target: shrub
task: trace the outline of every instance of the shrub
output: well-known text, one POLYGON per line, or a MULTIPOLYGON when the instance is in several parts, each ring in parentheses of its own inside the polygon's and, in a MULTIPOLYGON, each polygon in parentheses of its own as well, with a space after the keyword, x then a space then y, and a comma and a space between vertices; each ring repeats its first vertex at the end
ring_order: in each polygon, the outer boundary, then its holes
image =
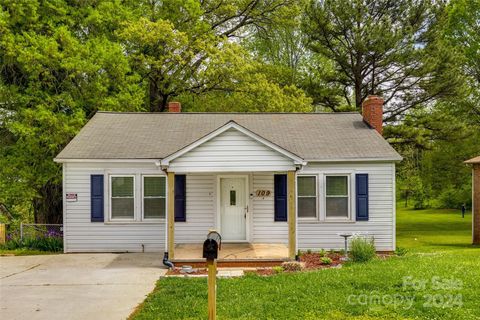
POLYGON ((282 267, 284 271, 302 271, 304 268, 304 264, 300 262, 296 261, 287 261, 282 263, 282 267))
POLYGON ((369 239, 361 237, 353 237, 350 243, 350 250, 349 254, 351 259, 355 262, 366 262, 371 260, 376 256, 376 252, 373 239, 369 239))
POLYGON ((312 252, 311 248, 310 250, 309 248, 306 252, 307 254, 311 254, 312 252))
POLYGON ((275 274, 279 274, 283 272, 284 270, 282 266, 276 266, 272 267, 272 269, 275 274))
POLYGON ((297 256, 300 257, 304 254, 303 253, 300 249, 297 251, 297 256))
POLYGON ((324 265, 328 265, 332 264, 332 259, 328 257, 322 257, 321 259, 320 257, 320 262, 324 265))
POLYGON ((321 249, 319 252, 319 256, 321 257, 325 257, 327 253, 325 249, 321 249))
POLYGON ((61 236, 53 235, 47 235, 44 237, 33 237, 25 238, 22 240, 18 238, 13 238, 7 241, 1 248, 9 250, 22 249, 26 249, 44 251, 55 252, 59 252, 63 251, 63 239, 61 236))

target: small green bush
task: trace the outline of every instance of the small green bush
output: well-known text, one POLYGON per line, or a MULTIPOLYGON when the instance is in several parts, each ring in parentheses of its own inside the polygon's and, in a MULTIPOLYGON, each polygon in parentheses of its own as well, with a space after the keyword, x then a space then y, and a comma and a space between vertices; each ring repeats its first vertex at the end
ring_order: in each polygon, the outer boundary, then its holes
POLYGON ((283 272, 284 270, 285 269, 281 266, 275 266, 273 267, 272 268, 272 269, 275 274, 279 274, 283 272))
POLYGON ((321 257, 325 257, 327 253, 325 249, 321 249, 319 252, 319 256, 321 257))
POLYGON ((361 237, 353 237, 350 243, 350 250, 349 255, 353 262, 366 262, 371 260, 375 257, 376 253, 374 244, 373 239, 369 239, 361 237))
POLYGON ((329 265, 332 264, 332 259, 328 257, 321 257, 320 260, 321 263, 325 265, 329 265))
POLYGON ((309 248, 306 252, 307 254, 311 254, 312 252, 311 248, 310 250, 309 248))

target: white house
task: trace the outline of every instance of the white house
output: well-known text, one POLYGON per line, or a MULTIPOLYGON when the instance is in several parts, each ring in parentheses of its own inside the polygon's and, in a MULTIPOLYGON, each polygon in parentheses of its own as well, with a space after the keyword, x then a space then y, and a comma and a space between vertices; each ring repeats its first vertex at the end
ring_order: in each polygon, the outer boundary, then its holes
POLYGON ((176 245, 202 243, 210 229, 217 229, 225 242, 241 242, 263 244, 284 244, 288 249, 288 258, 293 258, 298 249, 343 248, 343 240, 338 233, 367 233, 372 236, 378 251, 395 251, 395 165, 402 157, 381 137, 383 100, 372 95, 364 103, 363 119, 359 113, 181 113, 179 103, 171 103, 169 113, 130 113, 98 112, 56 158, 63 166, 64 222, 64 252, 139 252, 168 251, 173 258, 176 245))

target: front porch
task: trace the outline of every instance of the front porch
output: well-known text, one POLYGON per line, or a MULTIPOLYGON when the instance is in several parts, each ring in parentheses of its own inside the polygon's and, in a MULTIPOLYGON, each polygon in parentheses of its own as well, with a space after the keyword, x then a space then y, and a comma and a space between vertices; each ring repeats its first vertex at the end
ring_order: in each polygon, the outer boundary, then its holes
MULTIPOLYGON (((289 252, 288 246, 284 244, 270 244, 248 243, 222 243, 221 248, 219 251, 219 261, 232 261, 241 260, 245 261, 254 260, 263 260, 267 261, 278 260, 288 260, 289 252)), ((175 244, 175 257, 174 261, 178 262, 187 261, 205 261, 202 257, 203 244, 175 244)))

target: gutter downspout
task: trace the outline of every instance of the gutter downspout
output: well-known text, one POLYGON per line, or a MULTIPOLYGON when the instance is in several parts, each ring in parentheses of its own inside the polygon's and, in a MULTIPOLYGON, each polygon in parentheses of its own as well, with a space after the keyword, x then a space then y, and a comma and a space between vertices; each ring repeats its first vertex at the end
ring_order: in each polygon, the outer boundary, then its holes
MULTIPOLYGON (((164 265, 170 269, 174 269, 174 263, 169 260, 168 245, 168 214, 166 214, 165 221, 165 247, 164 256, 162 261, 164 265)), ((159 168, 167 174, 167 168, 160 168, 160 161, 159 161, 155 163, 159 168)), ((167 201, 172 201, 172 199, 167 199, 167 201)))

